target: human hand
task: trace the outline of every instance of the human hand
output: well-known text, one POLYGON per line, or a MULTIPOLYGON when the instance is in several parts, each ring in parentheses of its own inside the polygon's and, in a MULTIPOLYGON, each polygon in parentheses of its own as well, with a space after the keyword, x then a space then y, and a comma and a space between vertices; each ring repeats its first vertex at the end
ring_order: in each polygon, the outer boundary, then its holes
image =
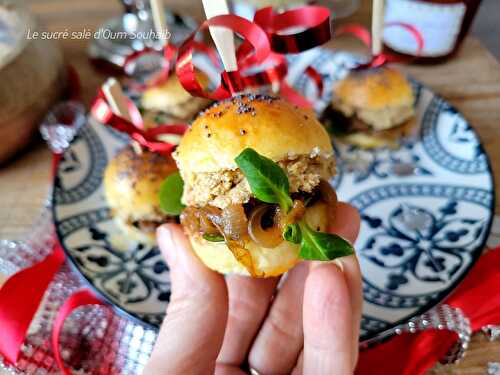
MULTIPOLYGON (((144 371, 144 375, 197 374, 246 374, 241 368, 247 361, 251 369, 260 374, 352 374, 357 360, 359 330, 362 302, 360 269, 356 256, 345 257, 329 263, 319 262, 302 262, 289 271, 285 280, 277 290, 279 278, 258 279, 235 275, 224 276, 210 270, 197 258, 180 226, 169 224, 158 228, 158 243, 171 269, 172 293, 165 320, 161 328, 151 357, 144 371)), ((360 222, 359 215, 353 207, 344 203, 339 203, 335 222, 330 229, 353 243, 358 234, 360 222)))

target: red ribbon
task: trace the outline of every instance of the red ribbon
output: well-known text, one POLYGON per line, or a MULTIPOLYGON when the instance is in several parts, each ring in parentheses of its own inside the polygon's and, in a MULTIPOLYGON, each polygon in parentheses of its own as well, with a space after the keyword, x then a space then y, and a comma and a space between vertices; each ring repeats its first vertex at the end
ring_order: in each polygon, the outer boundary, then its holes
MULTIPOLYGON (((360 358, 356 372, 357 375, 422 375, 444 357, 456 340, 456 334, 445 330, 430 330, 415 334, 407 333, 397 336, 384 343, 360 353, 360 358)), ((451 306, 460 309, 471 322, 471 327, 474 332, 489 324, 500 325, 500 295, 497 287, 500 283, 500 247, 483 255, 455 292, 444 302, 451 306)))
POLYGON ((124 118, 113 113, 101 89, 98 95, 91 107, 91 114, 100 122, 110 126, 117 130, 128 134, 131 138, 150 151, 159 153, 166 156, 170 155, 177 145, 170 143, 161 141, 157 138, 163 134, 173 134, 180 135, 184 134, 187 129, 187 125, 183 124, 168 124, 160 125, 154 128, 149 129, 145 129, 142 117, 139 111, 132 101, 128 99, 128 108, 131 118, 131 122, 124 118))
MULTIPOLYGON (((30 325, 39 307, 45 293, 53 279, 65 260, 65 254, 59 243, 55 243, 51 252, 41 261, 10 276, 0 289, 0 330, 1 334, 0 345, 0 353, 10 364, 15 364, 18 360, 22 345, 25 339, 30 325)), ((65 314, 69 315, 72 306, 79 301, 80 305, 92 303, 102 304, 98 299, 89 297, 90 292, 86 291, 80 295, 74 295, 65 303, 54 324, 54 329, 57 336, 53 341, 57 363, 66 374, 70 374, 64 367, 58 348, 58 337, 64 321, 65 314), (87 293, 87 297, 83 296, 87 293)), ((77 100, 80 95, 80 82, 77 72, 72 66, 68 66, 68 87, 67 98, 77 100)), ((58 166, 62 158, 63 153, 54 153, 52 160, 52 177, 56 176, 58 166)))
MULTIPOLYGON (((143 84, 133 80, 127 84, 133 89, 138 92, 142 92, 151 87, 159 86, 167 81, 172 71, 175 67, 175 63, 177 55, 177 48, 170 44, 161 51, 156 50, 152 48, 146 48, 140 51, 136 51, 126 58, 124 66, 124 70, 126 74, 131 75, 132 71, 132 66, 139 63, 139 59, 145 55, 151 53, 163 55, 164 63, 160 70, 154 74, 153 78, 143 84)), ((213 49, 202 43, 195 40, 194 39, 193 44, 197 50, 207 55, 207 56, 216 67, 220 64, 217 56, 213 49)))
MULTIPOLYGON (((328 8, 313 6, 299 8, 278 14, 270 7, 261 9, 256 12, 253 22, 241 17, 233 15, 222 15, 211 18, 203 23, 198 30, 191 35, 180 48, 176 69, 178 77, 185 89, 194 95, 219 100, 227 98, 250 87, 258 87, 276 83, 280 84, 281 94, 294 103, 303 106, 310 107, 311 103, 292 88, 284 81, 287 74, 287 63, 284 53, 298 53, 323 44, 331 38, 329 14, 328 8), (238 70, 234 72, 223 71, 221 75, 221 84, 212 92, 205 91, 197 80, 194 73, 193 58, 193 53, 196 48, 194 44, 194 38, 197 32, 207 29, 210 25, 225 27, 241 35, 245 39, 236 52, 238 70), (291 28, 302 28, 302 31, 291 34, 284 33, 291 28), (260 66, 267 66, 263 70, 260 66)), ((322 77, 310 66, 306 72, 316 85, 321 96, 322 90, 322 77)))
POLYGON ((267 7, 259 10, 255 13, 254 22, 263 28, 268 35, 272 50, 277 53, 285 54, 294 53, 299 53, 324 44, 331 39, 330 24, 330 9, 318 6, 306 6, 279 13, 274 12, 273 7, 267 7), (291 29, 297 28, 303 28, 304 30, 291 34, 286 32, 291 29))
POLYGON ((8 362, 14 364, 16 363, 29 326, 39 306, 45 292, 57 271, 63 263, 65 258, 64 253, 59 245, 55 245, 53 251, 42 261, 28 268, 21 270, 10 277, 5 283, 0 290, 0 330, 1 334, 0 345, 0 352, 8 362))
MULTIPOLYGON (((352 69, 357 70, 380 67, 388 63, 408 63, 412 61, 412 58, 406 58, 394 54, 381 52, 379 55, 372 56, 369 62, 360 64, 352 69)), ((371 47, 372 42, 371 35, 367 29, 364 26, 356 24, 348 24, 336 29, 335 36, 347 35, 348 34, 352 35, 362 42, 368 47, 371 47)), ((385 27, 401 27, 412 35, 415 39, 417 43, 417 56, 420 55, 424 47, 424 40, 422 35, 417 28, 410 24, 399 22, 392 22, 385 25, 385 27)))
POLYGON ((270 48, 269 41, 264 31, 254 23, 242 17, 234 15, 219 15, 211 18, 202 23, 197 31, 194 32, 183 44, 179 49, 179 53, 176 68, 176 72, 183 87, 193 95, 207 98, 215 100, 219 100, 227 98, 249 86, 253 86, 255 82, 252 76, 246 76, 242 75, 241 67, 248 67, 263 63, 268 57, 270 53, 270 48), (193 53, 195 49, 194 40, 197 32, 207 29, 210 26, 215 26, 224 27, 243 36, 247 42, 252 46, 252 52, 243 54, 238 52, 239 59, 238 64, 239 70, 232 72, 228 72, 224 71, 221 75, 221 83, 214 91, 210 92, 203 89, 196 77, 193 62, 193 53))
MULTIPOLYGON (((60 245, 56 242, 51 253, 42 261, 16 273, 9 278, 0 289, 0 330, 1 334, 0 345, 0 353, 10 364, 15 364, 19 357, 20 351, 30 325, 39 307, 46 290, 65 260, 65 254, 60 245)), ((92 304, 104 305, 91 291, 83 290, 74 294, 62 305, 54 322, 52 340, 55 358, 58 365, 65 375, 71 375, 70 371, 66 369, 59 351, 59 337, 65 320, 73 310, 80 306, 92 304)), ((63 154, 53 154, 52 170, 55 177, 58 165, 63 154)))
MULTIPOLYGON (((67 369, 61 356, 59 349, 60 343, 59 344, 60 335, 64 325, 65 320, 71 315, 74 310, 80 307, 90 305, 99 305, 106 306, 102 301, 95 296, 92 292, 87 289, 84 289, 71 295, 60 308, 53 324, 52 337, 52 344, 56 361, 59 367, 62 371, 64 375, 72 375, 71 371, 67 369)), ((108 316, 111 311, 108 307, 108 316)))

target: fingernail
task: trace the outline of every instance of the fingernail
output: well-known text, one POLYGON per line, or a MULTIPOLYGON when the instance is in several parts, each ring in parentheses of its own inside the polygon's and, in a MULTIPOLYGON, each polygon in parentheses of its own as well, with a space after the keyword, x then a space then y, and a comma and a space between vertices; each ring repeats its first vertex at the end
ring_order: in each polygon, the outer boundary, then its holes
POLYGON ((339 258, 336 259, 332 261, 315 261, 311 262, 311 268, 315 268, 320 267, 326 265, 335 265, 342 273, 344 270, 344 266, 340 260, 339 258))
POLYGON ((337 265, 342 272, 344 272, 344 266, 341 260, 337 258, 338 259, 336 259, 332 262, 337 265))
POLYGON ((172 234, 170 229, 167 225, 163 225, 157 228, 157 233, 158 243, 162 252, 166 259, 168 264, 171 266, 176 262, 176 257, 177 253, 174 245, 173 240, 172 234))

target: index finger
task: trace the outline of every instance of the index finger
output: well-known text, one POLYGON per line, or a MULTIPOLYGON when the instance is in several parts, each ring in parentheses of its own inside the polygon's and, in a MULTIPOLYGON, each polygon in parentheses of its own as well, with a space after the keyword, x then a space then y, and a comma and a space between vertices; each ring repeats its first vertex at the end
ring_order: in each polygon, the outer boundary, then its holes
MULTIPOLYGON (((349 292, 350 296, 353 320, 352 324, 353 336, 355 339, 353 343, 353 364, 357 362, 358 353, 360 324, 363 300, 362 291, 362 281, 358 258, 354 255, 337 259, 337 263, 339 264, 343 271, 349 292)), ((358 235, 360 227, 360 215, 356 208, 347 203, 339 202, 337 206, 336 216, 334 221, 330 226, 329 231, 338 234, 350 242, 354 243, 358 235)))
POLYGON ((305 284, 303 312, 304 341, 303 358, 303 374, 336 374, 345 375, 353 373, 355 352, 353 352, 354 342, 358 340, 353 336, 353 317, 351 303, 351 299, 346 281, 343 273, 338 265, 334 263, 321 263, 311 269, 305 284))
MULTIPOLYGON (((306 282, 304 302, 304 373, 328 373, 351 374, 355 366, 358 355, 359 330, 362 307, 362 285, 360 269, 356 255, 336 259, 336 264, 315 262, 312 266, 310 274, 306 282)), ((353 244, 357 237, 360 226, 360 217, 358 212, 353 206, 339 201, 334 222, 330 224, 329 231, 338 234, 353 244)))

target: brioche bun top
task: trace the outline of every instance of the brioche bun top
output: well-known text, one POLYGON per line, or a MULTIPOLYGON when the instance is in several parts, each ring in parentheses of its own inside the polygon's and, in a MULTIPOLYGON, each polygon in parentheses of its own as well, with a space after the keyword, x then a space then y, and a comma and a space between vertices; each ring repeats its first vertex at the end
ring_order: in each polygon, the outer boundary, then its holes
POLYGON ((291 156, 316 154, 332 156, 333 152, 330 137, 324 128, 317 120, 313 112, 293 105, 283 99, 264 95, 243 95, 216 103, 204 112, 200 113, 182 139, 174 155, 183 177, 198 173, 238 169, 235 159, 245 148, 251 148, 260 154, 275 161, 285 160, 291 156))
POLYGON ((402 107, 413 106, 414 98, 412 88, 408 80, 400 71, 391 68, 383 67, 381 68, 357 71, 353 71, 344 79, 337 82, 334 86, 334 102, 339 101, 348 106, 371 110, 376 110, 389 107, 402 107))
POLYGON ((114 215, 121 217, 124 221, 147 220, 162 220, 165 216, 161 211, 159 205, 159 191, 162 181, 177 169, 173 159, 147 150, 143 150, 141 156, 136 153, 131 146, 127 146, 119 152, 107 165, 104 175, 104 190, 107 201, 114 215))

